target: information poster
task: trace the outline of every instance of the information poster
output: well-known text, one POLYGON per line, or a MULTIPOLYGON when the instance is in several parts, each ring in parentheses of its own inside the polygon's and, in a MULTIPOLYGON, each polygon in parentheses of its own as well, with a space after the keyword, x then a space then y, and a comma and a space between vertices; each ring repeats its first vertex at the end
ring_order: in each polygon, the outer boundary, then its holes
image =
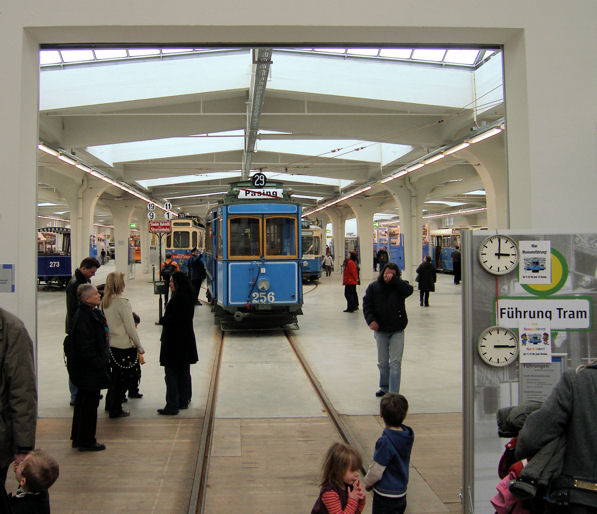
POLYGON ((551 242, 548 240, 539 240, 535 241, 519 241, 520 258, 519 271, 519 284, 549 284, 552 282, 551 273, 551 242))
POLYGON ((551 336, 549 324, 544 321, 541 323, 520 323, 519 328, 519 355, 520 363, 530 364, 535 363, 550 363, 552 358, 551 353, 551 336))
POLYGON ((520 364, 520 396, 521 402, 534 401, 544 402, 566 369, 566 360, 564 354, 553 354, 551 363, 540 364, 520 364))

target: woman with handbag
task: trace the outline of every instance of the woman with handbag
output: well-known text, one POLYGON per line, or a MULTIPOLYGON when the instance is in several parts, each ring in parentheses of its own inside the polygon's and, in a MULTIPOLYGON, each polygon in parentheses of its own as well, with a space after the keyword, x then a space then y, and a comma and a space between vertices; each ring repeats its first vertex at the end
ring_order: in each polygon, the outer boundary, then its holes
POLYGON ((160 357, 160 365, 164 367, 166 388, 166 404, 164 408, 156 410, 161 415, 175 415, 179 413, 179 409, 187 409, 191 400, 192 392, 190 365, 196 363, 198 359, 193 323, 195 303, 195 295, 190 281, 185 273, 178 271, 171 274, 169 286, 172 292, 172 296, 166 307, 165 313, 162 319, 162 327, 160 357))
POLYGON ((122 403, 126 391, 136 386, 140 371, 138 354, 143 355, 145 351, 140 342, 135 326, 132 308, 128 299, 124 298, 122 294, 125 288, 124 274, 120 272, 112 272, 107 275, 104 294, 102 301, 102 307, 108 326, 110 344, 109 359, 112 380, 106 398, 106 409, 109 413, 110 418, 126 417, 131 413, 122 409, 122 403))

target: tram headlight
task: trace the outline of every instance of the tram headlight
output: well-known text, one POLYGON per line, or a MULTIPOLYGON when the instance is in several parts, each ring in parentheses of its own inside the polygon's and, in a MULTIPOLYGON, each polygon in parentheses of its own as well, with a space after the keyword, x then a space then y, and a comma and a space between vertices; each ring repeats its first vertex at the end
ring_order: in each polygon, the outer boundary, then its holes
POLYGON ((264 291, 268 290, 270 286, 270 284, 268 280, 266 279, 260 279, 257 285, 259 290, 264 291))

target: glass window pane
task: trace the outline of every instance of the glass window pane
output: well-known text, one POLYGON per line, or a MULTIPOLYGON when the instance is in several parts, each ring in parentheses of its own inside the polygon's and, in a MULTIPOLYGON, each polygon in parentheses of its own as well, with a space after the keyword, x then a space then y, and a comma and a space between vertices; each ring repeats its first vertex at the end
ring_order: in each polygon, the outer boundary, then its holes
POLYGON ((65 62, 75 62, 95 60, 95 57, 92 50, 78 50, 72 49, 74 50, 61 50, 62 57, 65 62))
POLYGON ((55 64, 62 62, 60 54, 57 50, 40 50, 40 65, 55 64))
POLYGON ((223 254, 223 240, 222 236, 223 226, 223 221, 221 217, 218 219, 217 230, 217 254, 219 258, 222 258, 223 254))
POLYGON ((255 257, 260 257, 261 253, 260 249, 259 224, 259 218, 240 217, 230 218, 229 229, 229 241, 230 245, 229 252, 229 257, 238 257, 242 256, 255 257))
POLYGON ((316 48, 314 49, 317 53, 318 52, 335 53, 344 54, 346 50, 346 48, 316 48))
POLYGON ((321 239, 318 237, 314 237, 313 244, 313 253, 316 255, 320 255, 321 253, 321 239))
POLYGON ((293 256, 297 254, 296 239, 296 219, 289 217, 266 218, 266 255, 270 257, 279 256, 293 256))
POLYGON ((197 248, 197 233, 198 232, 194 231, 192 233, 192 246, 193 248, 197 248))
POLYGON ((171 234, 168 234, 166 240, 166 247, 171 247, 171 234))
POLYGON ((175 231, 173 234, 173 247, 178 249, 185 248, 189 248, 190 236, 189 231, 175 231))
POLYGON ((129 56, 134 57, 144 56, 151 55, 156 55, 160 54, 160 50, 158 49, 141 49, 137 48, 135 49, 130 49, 128 50, 129 54, 129 56))
POLYGON ((166 48, 162 49, 162 54, 180 53, 191 52, 194 50, 191 48, 166 48))
POLYGON ((95 52, 97 59, 109 59, 124 58, 128 57, 127 51, 124 49, 96 49, 95 52))
POLYGON ((377 56, 380 49, 376 48, 348 48, 347 50, 347 54, 352 55, 377 56))
POLYGON ((212 238, 213 232, 212 232, 215 228, 215 223, 213 222, 209 222, 206 227, 205 244, 205 248, 207 253, 211 254, 212 252, 212 238))
POLYGON ((413 51, 412 58, 416 60, 431 61, 442 61, 446 50, 444 49, 436 49, 418 48, 413 51))
POLYGON ((447 51, 444 61, 448 63, 462 64, 466 64, 470 65, 474 64, 476 59, 479 52, 478 50, 456 49, 452 49, 447 51))
POLYGON ((404 59, 409 59, 413 50, 409 48, 399 48, 391 49, 381 49, 380 53, 380 57, 386 57, 404 59))
POLYGON ((314 253, 314 239, 312 235, 303 235, 301 239, 302 252, 303 256, 314 253))

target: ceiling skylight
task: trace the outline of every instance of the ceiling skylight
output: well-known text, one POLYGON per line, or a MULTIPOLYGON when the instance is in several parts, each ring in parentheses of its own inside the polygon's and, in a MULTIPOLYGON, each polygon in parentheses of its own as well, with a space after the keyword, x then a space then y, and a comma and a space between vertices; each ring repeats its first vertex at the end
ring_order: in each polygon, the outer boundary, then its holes
POLYGON ((463 194, 467 195, 479 195, 486 196, 486 191, 484 190, 473 190, 475 191, 470 191, 463 194))
POLYGON ((336 186, 342 189, 355 182, 351 180, 336 179, 324 177, 301 175, 296 175, 284 173, 264 172, 269 181, 292 182, 296 182, 314 184, 336 186))
POLYGON ((137 183, 146 189, 152 187, 188 183, 201 182, 226 178, 241 177, 241 171, 232 171, 230 172, 217 172, 205 174, 201 174, 178 176, 158 178, 157 179, 137 180, 137 183))
POLYGON ((424 203, 429 204, 437 204, 446 205, 451 207, 456 206, 464 205, 466 204, 462 202, 442 201, 437 200, 433 200, 431 201, 427 201, 424 203))

